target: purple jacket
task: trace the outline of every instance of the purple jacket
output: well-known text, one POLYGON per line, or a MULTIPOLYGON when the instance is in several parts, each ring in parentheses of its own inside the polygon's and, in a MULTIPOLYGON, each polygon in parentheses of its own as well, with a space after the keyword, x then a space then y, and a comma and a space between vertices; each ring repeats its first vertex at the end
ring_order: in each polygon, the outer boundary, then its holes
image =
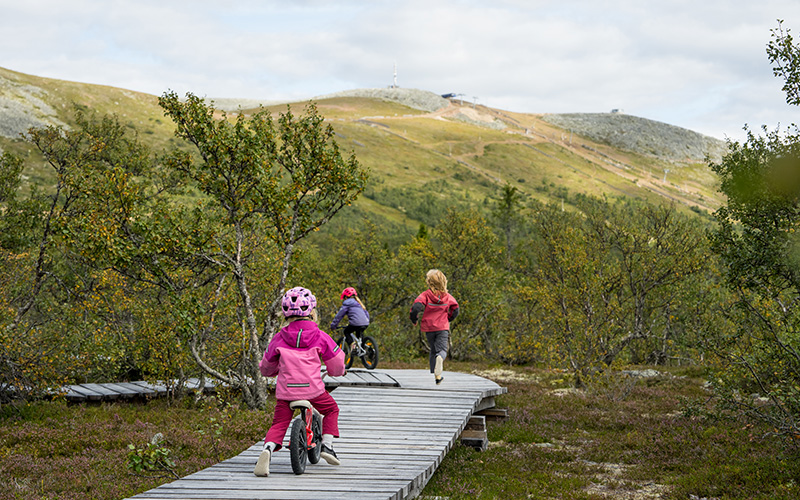
POLYGON ((276 398, 289 401, 314 398, 326 391, 321 375, 321 360, 325 362, 328 373, 332 376, 340 376, 345 373, 344 360, 344 353, 328 334, 319 329, 317 324, 309 320, 298 320, 290 323, 273 337, 259 365, 262 375, 269 377, 277 375, 276 386, 276 398))
POLYGON ((351 297, 344 300, 341 307, 331 323, 331 329, 336 328, 342 319, 347 315, 349 322, 349 324, 355 326, 368 326, 370 322, 369 312, 362 308, 358 301, 351 297))

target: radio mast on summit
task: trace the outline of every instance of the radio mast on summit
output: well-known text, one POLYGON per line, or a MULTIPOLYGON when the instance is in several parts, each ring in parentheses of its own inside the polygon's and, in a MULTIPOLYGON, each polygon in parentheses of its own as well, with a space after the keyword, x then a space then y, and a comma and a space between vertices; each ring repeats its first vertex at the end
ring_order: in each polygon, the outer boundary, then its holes
POLYGON ((396 61, 394 64, 394 69, 393 84, 391 88, 396 88, 398 87, 397 82, 397 70, 396 61))

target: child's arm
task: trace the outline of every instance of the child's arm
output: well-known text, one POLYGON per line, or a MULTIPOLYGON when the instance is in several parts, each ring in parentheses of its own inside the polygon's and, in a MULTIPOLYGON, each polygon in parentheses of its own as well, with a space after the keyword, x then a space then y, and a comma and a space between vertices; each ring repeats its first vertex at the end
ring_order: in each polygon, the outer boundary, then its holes
POLYGON ((330 325, 331 329, 335 329, 343 318, 347 311, 347 310, 346 306, 342 305, 330 325))
POLYGON ((272 345, 270 345, 266 351, 259 365, 260 371, 264 377, 271 377, 277 375, 278 371, 279 352, 276 350, 271 353, 272 345))
POLYGON ((449 295, 448 317, 448 321, 453 321, 458 315, 460 311, 459 309, 459 305, 455 298, 449 295))
POLYGON ((456 304, 450 306, 448 314, 448 321, 453 321, 458 315, 460 310, 458 305, 456 304))
POLYGON ((341 376, 345 374, 345 356, 343 351, 333 339, 326 335, 323 336, 325 345, 321 354, 322 359, 325 363, 328 375, 333 376, 341 376))
POLYGON ((415 302, 412 306, 410 313, 410 319, 412 324, 416 325, 418 320, 418 315, 425 310, 425 305, 421 302, 415 302))

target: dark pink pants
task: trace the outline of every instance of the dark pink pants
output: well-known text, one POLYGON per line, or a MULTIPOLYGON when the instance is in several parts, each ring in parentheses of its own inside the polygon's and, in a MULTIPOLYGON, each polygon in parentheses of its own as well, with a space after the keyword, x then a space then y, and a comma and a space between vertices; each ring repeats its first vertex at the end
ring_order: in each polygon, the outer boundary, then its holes
MULTIPOLYGON (((276 402, 272 424, 265 437, 265 442, 273 442, 278 445, 275 451, 282 447, 282 443, 295 412, 289 406, 290 401, 278 399, 276 402)), ((330 434, 338 438, 339 434, 338 423, 339 409, 338 405, 334 399, 328 392, 321 393, 321 395, 309 400, 314 408, 323 416, 322 430, 323 434, 330 434)))

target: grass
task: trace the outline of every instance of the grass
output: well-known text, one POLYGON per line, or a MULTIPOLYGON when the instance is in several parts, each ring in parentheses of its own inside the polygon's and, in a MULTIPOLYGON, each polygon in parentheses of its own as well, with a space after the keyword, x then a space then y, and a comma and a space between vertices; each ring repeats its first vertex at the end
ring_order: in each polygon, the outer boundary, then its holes
MULTIPOLYGON (((302 114, 309 101, 313 101, 320 113, 325 116, 327 120, 347 120, 360 119, 364 117, 390 117, 422 114, 424 112, 397 103, 376 98, 334 97, 323 99, 312 99, 291 104, 292 113, 296 115, 302 114)), ((287 110, 287 104, 277 104, 263 107, 271 112, 274 118, 287 110)), ((249 109, 244 112, 252 112, 256 109, 249 109)))
MULTIPOLYGON (((454 499, 495 498, 644 499, 795 499, 800 497, 800 453, 782 447, 773 440, 760 438, 766 431, 735 420, 720 420, 687 415, 685 401, 707 402, 708 396, 702 388, 702 380, 686 370, 674 369, 660 377, 633 382, 620 379, 588 393, 553 392, 565 388, 568 381, 561 372, 526 368, 491 370, 485 373, 509 389, 507 394, 497 398, 498 406, 508 408, 509 416, 505 421, 488 423, 489 447, 484 453, 459 445, 448 454, 425 489, 424 496, 454 499)), ((446 369, 456 369, 452 363, 446 369)))
MULTIPOLYGON (((569 390, 570 380, 563 372, 529 367, 506 367, 447 361, 445 369, 479 373, 508 388, 508 394, 496 398, 498 407, 508 408, 508 419, 488 422, 489 448, 483 453, 457 444, 447 455, 421 495, 455 499, 534 498, 593 499, 794 499, 800 497, 800 454, 761 437, 766 431, 736 420, 716 420, 697 410, 709 400, 697 370, 659 368, 663 376, 649 379, 610 378, 597 383, 594 390, 578 394, 569 390)), ((62 402, 37 402, 16 411, 4 406, 0 420, 0 499, 121 499, 172 480, 170 473, 136 475, 127 468, 129 443, 142 448, 159 432, 165 437, 162 446, 170 450, 177 474, 181 477, 238 454, 262 438, 271 421, 271 408, 259 413, 226 403, 221 398, 185 399, 172 403, 163 399, 140 403, 69 404, 62 402)), ((385 367, 425 369, 426 359, 405 363, 385 363, 385 367)))
POLYGON ((119 500, 153 488, 175 478, 167 471, 134 475, 128 468, 129 443, 142 449, 159 433, 164 437, 160 447, 169 449, 176 474, 182 477, 236 455, 263 437, 272 419, 271 408, 263 412, 249 411, 243 408, 226 404, 214 397, 195 402, 191 397, 171 404, 164 398, 143 403, 68 404, 62 401, 34 403, 15 410, 7 406, 3 408, 0 430, 0 500, 95 499, 119 500))

